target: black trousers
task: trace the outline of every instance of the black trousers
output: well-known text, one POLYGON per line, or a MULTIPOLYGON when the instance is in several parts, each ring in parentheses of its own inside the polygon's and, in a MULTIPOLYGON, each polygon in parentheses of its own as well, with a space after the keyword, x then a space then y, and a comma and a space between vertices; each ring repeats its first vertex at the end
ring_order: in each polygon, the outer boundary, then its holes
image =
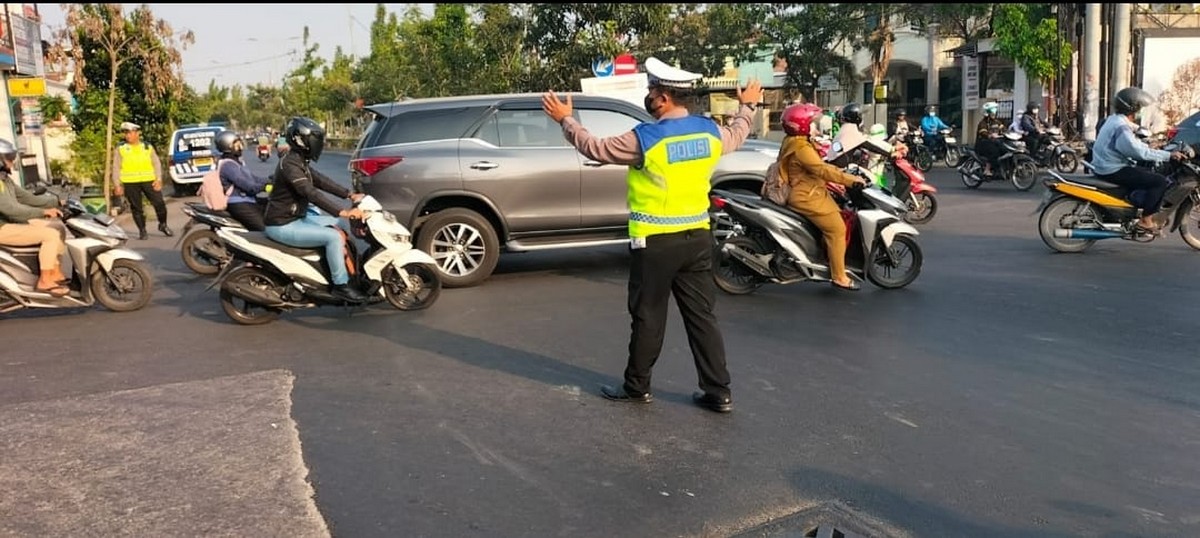
POLYGON ((683 320, 699 379, 699 387, 708 393, 724 397, 729 396, 730 375, 727 369, 723 338, 714 313, 716 288, 713 279, 713 240, 709 230, 697 229, 646 237, 646 247, 631 249, 631 265, 628 286, 628 309, 632 319, 628 362, 624 375, 624 390, 630 394, 651 393, 651 371, 659 357, 665 336, 669 299, 673 295, 683 320))
POLYGON ((154 190, 152 182, 139 182, 137 183, 122 183, 125 198, 129 201, 132 217, 139 231, 145 231, 145 218, 143 202, 143 197, 148 198, 154 209, 158 220, 161 226, 167 222, 167 210, 161 191, 154 190))
POLYGON ((1156 213, 1160 210, 1164 195, 1169 186, 1169 182, 1166 177, 1146 169, 1133 166, 1127 166, 1112 174, 1097 176, 1098 178, 1121 186, 1131 190, 1140 190, 1145 191, 1141 197, 1132 197, 1131 201, 1138 207, 1143 210, 1143 215, 1148 216, 1156 213))
POLYGON ((227 204, 226 210, 231 216, 245 227, 248 231, 264 231, 265 227, 264 220, 264 204, 249 202, 240 202, 227 204))

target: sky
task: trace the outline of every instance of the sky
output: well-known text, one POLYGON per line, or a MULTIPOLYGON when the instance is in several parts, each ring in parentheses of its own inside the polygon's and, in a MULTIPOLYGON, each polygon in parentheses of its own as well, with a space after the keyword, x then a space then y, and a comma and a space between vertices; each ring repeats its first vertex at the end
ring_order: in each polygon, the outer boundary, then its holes
MULTIPOLYGON (((196 42, 182 52, 185 77, 190 85, 202 93, 213 79, 220 86, 259 84, 279 85, 284 75, 298 64, 303 52, 302 37, 304 26, 309 26, 310 42, 319 44, 318 55, 330 59, 337 46, 359 58, 369 53, 371 25, 377 4, 150 4, 150 8, 156 17, 167 21, 176 31, 193 30, 196 42)), ((58 3, 37 4, 43 19, 43 38, 48 39, 48 33, 63 26, 65 17, 58 3)), ((410 4, 384 4, 389 11, 401 16, 410 4)), ((431 4, 421 4, 427 14, 432 13, 431 4)), ((141 4, 123 4, 127 12, 141 4)))

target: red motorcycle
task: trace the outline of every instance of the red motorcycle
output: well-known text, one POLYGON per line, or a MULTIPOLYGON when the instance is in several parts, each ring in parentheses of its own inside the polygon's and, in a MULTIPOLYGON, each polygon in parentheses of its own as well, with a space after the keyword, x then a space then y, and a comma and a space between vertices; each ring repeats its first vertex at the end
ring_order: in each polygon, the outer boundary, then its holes
POLYGON ((924 174, 903 155, 898 155, 889 160, 887 168, 891 170, 893 179, 891 191, 892 195, 906 204, 908 211, 903 217, 905 221, 911 224, 924 224, 932 220, 937 211, 936 187, 926 183, 924 174))
POLYGON ((270 157, 270 148, 268 145, 264 145, 260 144, 257 148, 257 155, 261 162, 266 162, 270 157))

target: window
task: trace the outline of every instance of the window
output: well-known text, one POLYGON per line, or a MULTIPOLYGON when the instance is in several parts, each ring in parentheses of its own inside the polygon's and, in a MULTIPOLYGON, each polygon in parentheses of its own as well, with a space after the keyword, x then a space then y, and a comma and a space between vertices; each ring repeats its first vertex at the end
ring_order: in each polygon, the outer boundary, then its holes
POLYGON ((494 145, 502 147, 557 147, 568 146, 561 132, 561 127, 547 116, 540 108, 536 110, 499 110, 480 127, 476 137, 494 145))
POLYGON ((596 109, 577 109, 578 119, 582 125, 592 134, 600 138, 620 135, 629 131, 641 122, 637 119, 623 113, 613 111, 596 109))
POLYGON ((478 118, 484 109, 480 107, 456 107, 402 112, 390 118, 385 128, 374 145, 378 146, 437 140, 457 139, 462 137, 465 132, 478 118))

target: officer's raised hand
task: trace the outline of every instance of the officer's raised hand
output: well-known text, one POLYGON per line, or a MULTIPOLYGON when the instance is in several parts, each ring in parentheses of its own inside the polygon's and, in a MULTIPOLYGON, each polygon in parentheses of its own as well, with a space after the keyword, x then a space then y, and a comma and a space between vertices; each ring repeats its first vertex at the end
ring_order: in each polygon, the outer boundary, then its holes
POLYGON ((745 89, 737 88, 736 93, 738 99, 740 103, 755 106, 763 101, 763 91, 761 83, 757 79, 753 79, 747 82, 745 89))
MULTIPOLYGON (((572 96, 568 93, 565 103, 561 102, 556 94, 552 90, 543 94, 542 101, 543 109, 555 122, 560 123, 567 117, 571 116, 573 108, 572 96)), ((761 90, 759 94, 761 98, 761 90)))

